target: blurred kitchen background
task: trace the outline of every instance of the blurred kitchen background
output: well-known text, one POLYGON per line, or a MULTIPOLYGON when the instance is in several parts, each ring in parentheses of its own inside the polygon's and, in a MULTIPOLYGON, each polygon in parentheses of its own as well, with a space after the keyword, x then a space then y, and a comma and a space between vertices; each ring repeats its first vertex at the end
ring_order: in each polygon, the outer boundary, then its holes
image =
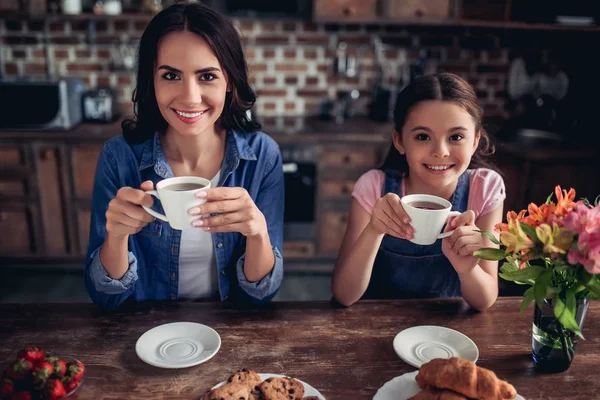
MULTIPOLYGON (((353 184, 362 173, 380 164, 389 148, 392 128, 390 117, 396 93, 418 75, 446 71, 460 74, 474 86, 485 112, 485 126, 497 146, 495 161, 505 176, 507 191, 506 210, 525 208, 530 201, 543 202, 556 184, 577 189, 579 195, 593 198, 600 193, 598 170, 600 67, 597 54, 600 49, 600 3, 595 1, 499 0, 212 0, 204 2, 235 19, 243 38, 252 84, 259 96, 252 115, 280 145, 285 165, 286 200, 284 249, 286 277, 277 300, 329 299, 329 277, 345 229, 353 184)), ((89 301, 83 285, 82 268, 88 237, 92 182, 96 161, 103 142, 120 133, 120 120, 132 114, 131 98, 134 87, 137 40, 154 13, 173 3, 157 0, 0 0, 0 302, 48 302, 89 301)), ((520 293, 519 288, 502 284, 501 295, 520 293)))

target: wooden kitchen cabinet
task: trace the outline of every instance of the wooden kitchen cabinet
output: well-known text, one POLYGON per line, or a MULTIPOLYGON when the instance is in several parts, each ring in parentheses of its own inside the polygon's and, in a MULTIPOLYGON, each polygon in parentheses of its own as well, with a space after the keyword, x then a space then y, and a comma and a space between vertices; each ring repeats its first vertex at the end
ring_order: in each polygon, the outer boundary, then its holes
POLYGON ((371 169, 378 168, 381 164, 389 147, 389 143, 380 141, 373 141, 373 143, 349 144, 333 144, 323 145, 319 164, 318 213, 318 247, 317 254, 326 257, 333 257, 337 256, 347 225, 349 212, 352 199, 351 195, 357 180, 361 175, 371 169))
POLYGON ((559 148, 544 150, 527 151, 527 149, 517 145, 512 146, 497 146, 496 156, 496 164, 503 174, 507 195, 504 206, 505 212, 512 210, 518 212, 522 209, 526 209, 529 203, 533 202, 539 205, 545 201, 549 194, 553 193, 557 184, 567 190, 572 187, 576 190, 576 200, 586 197, 591 201, 600 194, 600 166, 597 155, 594 150, 585 150, 569 151, 559 148))
POLYGON ((450 0, 383 0, 383 11, 384 17, 394 20, 413 20, 417 19, 428 20, 445 20, 449 18, 450 14, 450 0))
POLYGON ((34 240, 31 229, 32 226, 31 215, 27 207, 22 205, 16 206, 8 206, 4 204, 0 206, 0 256, 7 256, 15 253, 29 255, 35 251, 34 240))
POLYGON ((313 14, 316 21, 323 20, 329 21, 350 22, 362 22, 375 21, 377 14, 377 0, 314 0, 313 14))

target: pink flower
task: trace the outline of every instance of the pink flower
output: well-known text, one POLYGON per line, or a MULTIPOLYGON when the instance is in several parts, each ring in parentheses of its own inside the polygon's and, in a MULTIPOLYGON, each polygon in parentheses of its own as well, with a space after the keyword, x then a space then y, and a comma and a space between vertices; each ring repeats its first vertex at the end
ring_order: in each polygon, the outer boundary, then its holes
POLYGON ((600 230, 600 205, 590 208, 581 201, 578 201, 572 211, 567 214, 564 220, 564 227, 581 235, 583 232, 591 233, 600 230))
POLYGON ((583 202, 578 202, 575 207, 565 218, 564 227, 579 234, 576 249, 570 249, 567 256, 569 263, 574 264, 581 263, 589 273, 596 274, 600 274, 600 205, 592 208, 587 207, 583 202))

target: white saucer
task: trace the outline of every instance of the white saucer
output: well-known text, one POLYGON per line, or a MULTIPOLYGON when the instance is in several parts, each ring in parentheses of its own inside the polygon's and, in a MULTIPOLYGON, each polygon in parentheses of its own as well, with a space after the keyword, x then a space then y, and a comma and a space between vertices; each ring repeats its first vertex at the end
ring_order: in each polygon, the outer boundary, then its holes
POLYGON ((136 343, 136 352, 140 359, 153 366, 164 368, 185 368, 200 364, 212 358, 218 351, 221 345, 221 338, 215 330, 205 325, 189 322, 177 322, 161 325, 151 329, 140 336, 136 343))
MULTIPOLYGON (((322 400, 326 400, 324 396, 317 390, 310 385, 300 380, 301 379, 293 378, 303 384, 305 392, 304 393, 304 397, 311 396, 315 396, 322 400)), ((260 378, 264 381, 265 379, 277 377, 281 378, 282 377, 286 377, 286 375, 275 374, 265 373, 259 373, 260 378)), ((218 388, 227 382, 223 381, 213 387, 212 389, 218 388)))
MULTIPOLYGON (((372 400, 406 400, 415 395, 421 391, 415 380, 418 371, 404 374, 394 378, 386 383, 378 390, 372 400)), ((517 395, 514 400, 525 400, 521 395, 517 395)))
POLYGON ((477 347, 473 341, 465 335, 459 332, 448 328, 437 326, 416 326, 404 330, 397 334, 393 341, 393 347, 398 356, 403 360, 414 367, 419 368, 423 364, 435 358, 443 358, 460 357, 469 361, 476 362, 478 358, 479 352, 477 347))

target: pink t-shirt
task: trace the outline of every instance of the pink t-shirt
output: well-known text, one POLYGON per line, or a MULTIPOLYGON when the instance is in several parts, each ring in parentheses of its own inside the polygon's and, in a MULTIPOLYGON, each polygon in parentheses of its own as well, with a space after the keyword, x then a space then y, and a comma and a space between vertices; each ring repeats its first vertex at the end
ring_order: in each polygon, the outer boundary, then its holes
MULTIPOLYGON (((506 197, 505 190, 505 186, 502 177, 496 172, 492 170, 483 168, 467 170, 470 180, 470 186, 468 204, 468 209, 473 210, 477 218, 486 214, 492 211, 502 204, 506 197)), ((356 183, 352 195, 367 212, 371 214, 376 201, 381 197, 383 187, 385 179, 385 173, 379 169, 374 169, 367 172, 360 177, 356 183)), ((404 196, 405 191, 404 180, 402 180, 400 197, 404 196)))

